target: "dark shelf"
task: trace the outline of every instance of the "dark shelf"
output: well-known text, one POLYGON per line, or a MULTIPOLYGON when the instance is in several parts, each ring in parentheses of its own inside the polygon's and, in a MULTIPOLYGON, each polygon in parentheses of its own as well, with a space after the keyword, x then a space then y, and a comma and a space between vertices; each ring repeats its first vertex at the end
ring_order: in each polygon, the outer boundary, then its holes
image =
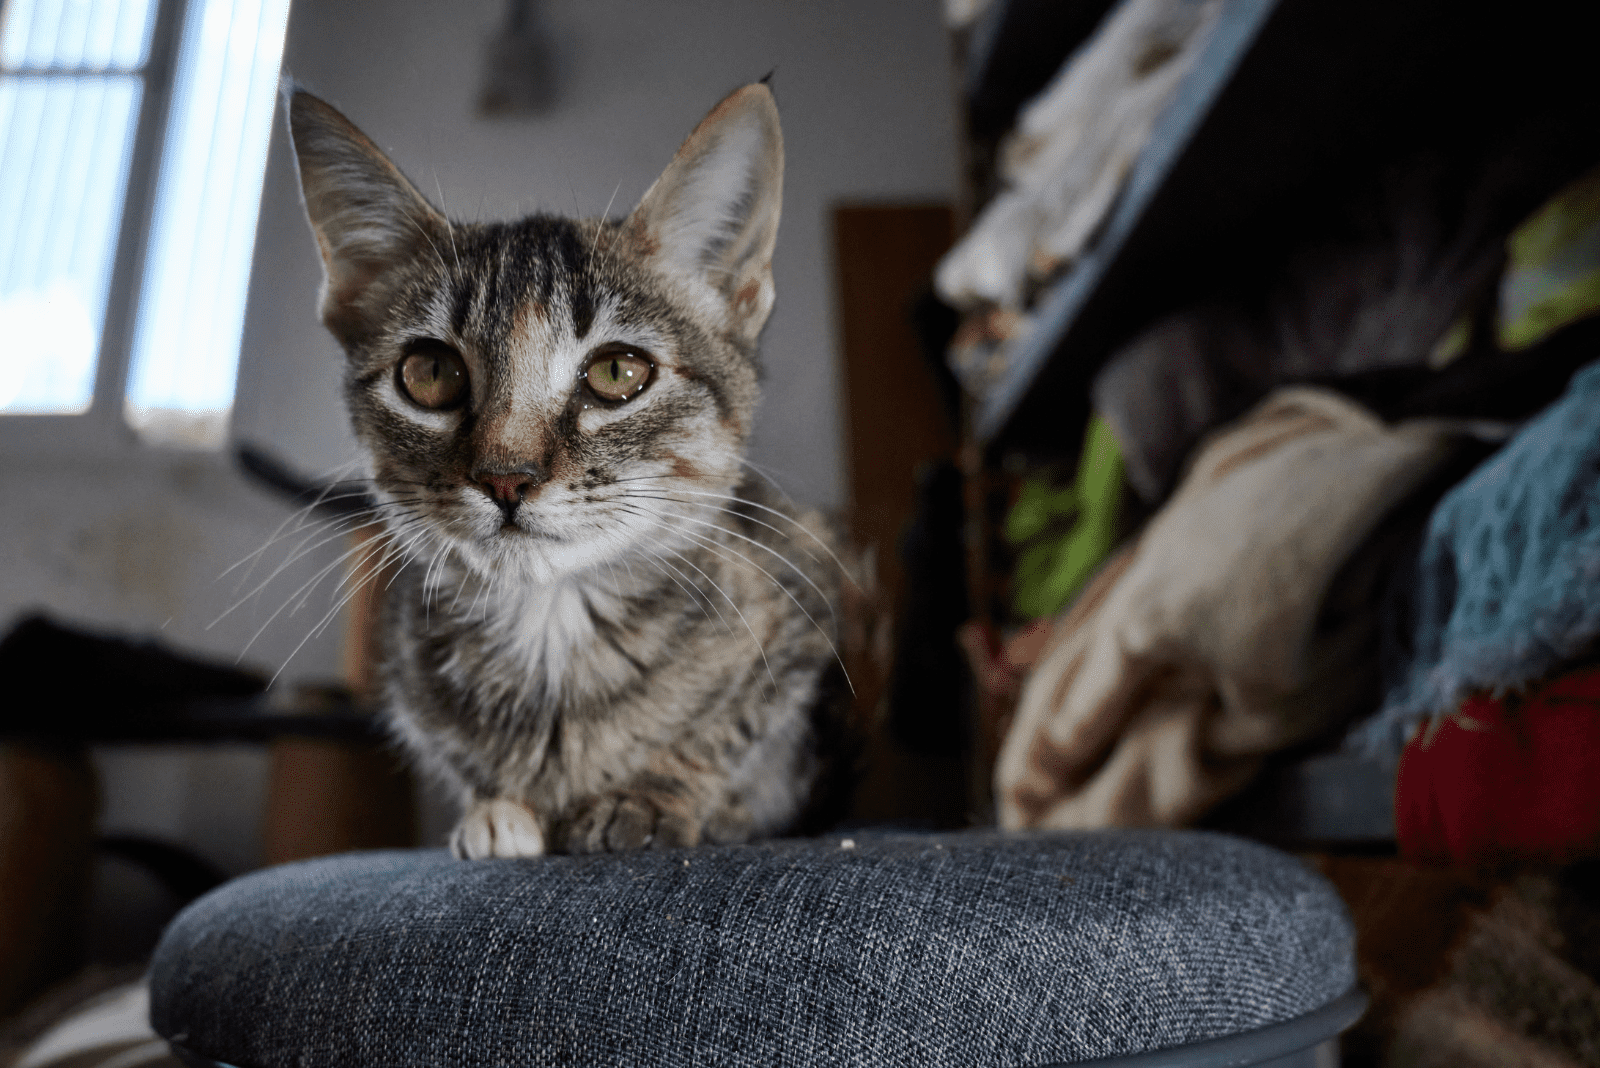
POLYGON ((992 451, 1067 454, 1078 442, 1092 376, 1117 347, 1161 315, 1204 296, 1257 291, 1294 244, 1339 227, 1353 190, 1371 182, 1385 167, 1426 151, 1465 169, 1512 145, 1527 144, 1539 179, 1524 184, 1545 196, 1600 155, 1600 117, 1588 38, 1574 27, 1571 6, 1536 0, 1513 6, 1400 0, 1228 0, 1212 37, 1152 135, 1097 243, 1037 303, 1035 331, 1014 349, 1005 373, 976 411, 975 434, 992 451))

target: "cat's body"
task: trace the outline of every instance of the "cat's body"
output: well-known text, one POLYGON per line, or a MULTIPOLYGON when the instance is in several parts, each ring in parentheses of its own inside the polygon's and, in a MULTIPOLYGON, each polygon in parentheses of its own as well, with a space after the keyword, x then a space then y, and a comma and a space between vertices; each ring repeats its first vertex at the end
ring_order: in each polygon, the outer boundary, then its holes
POLYGON ((536 216, 513 224, 450 224, 336 111, 302 91, 288 97, 308 214, 327 270, 322 318, 347 350, 346 398, 386 528, 382 545, 403 565, 387 593, 380 640, 383 701, 400 735, 423 764, 459 786, 469 805, 452 843, 466 857, 732 841, 787 830, 837 798, 844 704, 834 610, 841 568, 817 516, 797 516, 751 475, 743 457, 757 398, 756 341, 773 299, 770 263, 778 219, 783 150, 770 93, 758 84, 731 95, 697 129, 635 211, 621 223, 536 216))

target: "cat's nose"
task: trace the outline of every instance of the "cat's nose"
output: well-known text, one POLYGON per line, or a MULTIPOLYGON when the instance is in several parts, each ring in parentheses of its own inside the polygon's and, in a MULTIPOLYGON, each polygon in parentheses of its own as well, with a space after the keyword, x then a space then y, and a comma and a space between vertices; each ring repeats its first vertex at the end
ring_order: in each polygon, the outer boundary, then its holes
POLYGON ((545 480, 542 472, 537 465, 528 464, 512 469, 493 469, 481 468, 473 471, 471 477, 499 508, 509 522, 520 504, 545 480))

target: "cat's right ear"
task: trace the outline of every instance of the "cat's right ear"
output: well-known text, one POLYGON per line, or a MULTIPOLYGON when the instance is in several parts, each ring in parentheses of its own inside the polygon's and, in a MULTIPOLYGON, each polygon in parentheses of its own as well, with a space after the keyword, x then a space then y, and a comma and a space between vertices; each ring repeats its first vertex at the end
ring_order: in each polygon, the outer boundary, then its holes
POLYGON ((321 303, 323 322, 341 339, 361 332, 368 318, 363 299, 376 277, 429 242, 436 247, 449 239, 447 222, 372 141, 329 104, 287 82, 283 88, 305 209, 326 270, 321 303))
POLYGON ((781 208, 784 150, 777 109, 771 92, 764 82, 743 86, 721 102, 692 133, 628 219, 624 229, 638 249, 669 272, 702 279, 724 296, 732 329, 753 344, 774 302, 772 260, 781 208))

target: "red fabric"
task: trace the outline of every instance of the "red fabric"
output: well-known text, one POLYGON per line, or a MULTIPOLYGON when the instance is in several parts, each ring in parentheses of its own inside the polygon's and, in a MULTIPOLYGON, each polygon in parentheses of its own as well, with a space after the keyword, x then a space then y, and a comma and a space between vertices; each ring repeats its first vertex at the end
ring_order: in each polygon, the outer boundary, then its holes
POLYGON ((1586 856, 1600 856, 1600 666, 1572 672, 1505 699, 1478 694, 1465 700, 1457 713, 1430 732, 1426 726, 1404 748, 1396 788, 1396 825, 1401 853, 1409 859, 1472 866, 1488 866, 1518 862, 1564 862, 1586 856))

